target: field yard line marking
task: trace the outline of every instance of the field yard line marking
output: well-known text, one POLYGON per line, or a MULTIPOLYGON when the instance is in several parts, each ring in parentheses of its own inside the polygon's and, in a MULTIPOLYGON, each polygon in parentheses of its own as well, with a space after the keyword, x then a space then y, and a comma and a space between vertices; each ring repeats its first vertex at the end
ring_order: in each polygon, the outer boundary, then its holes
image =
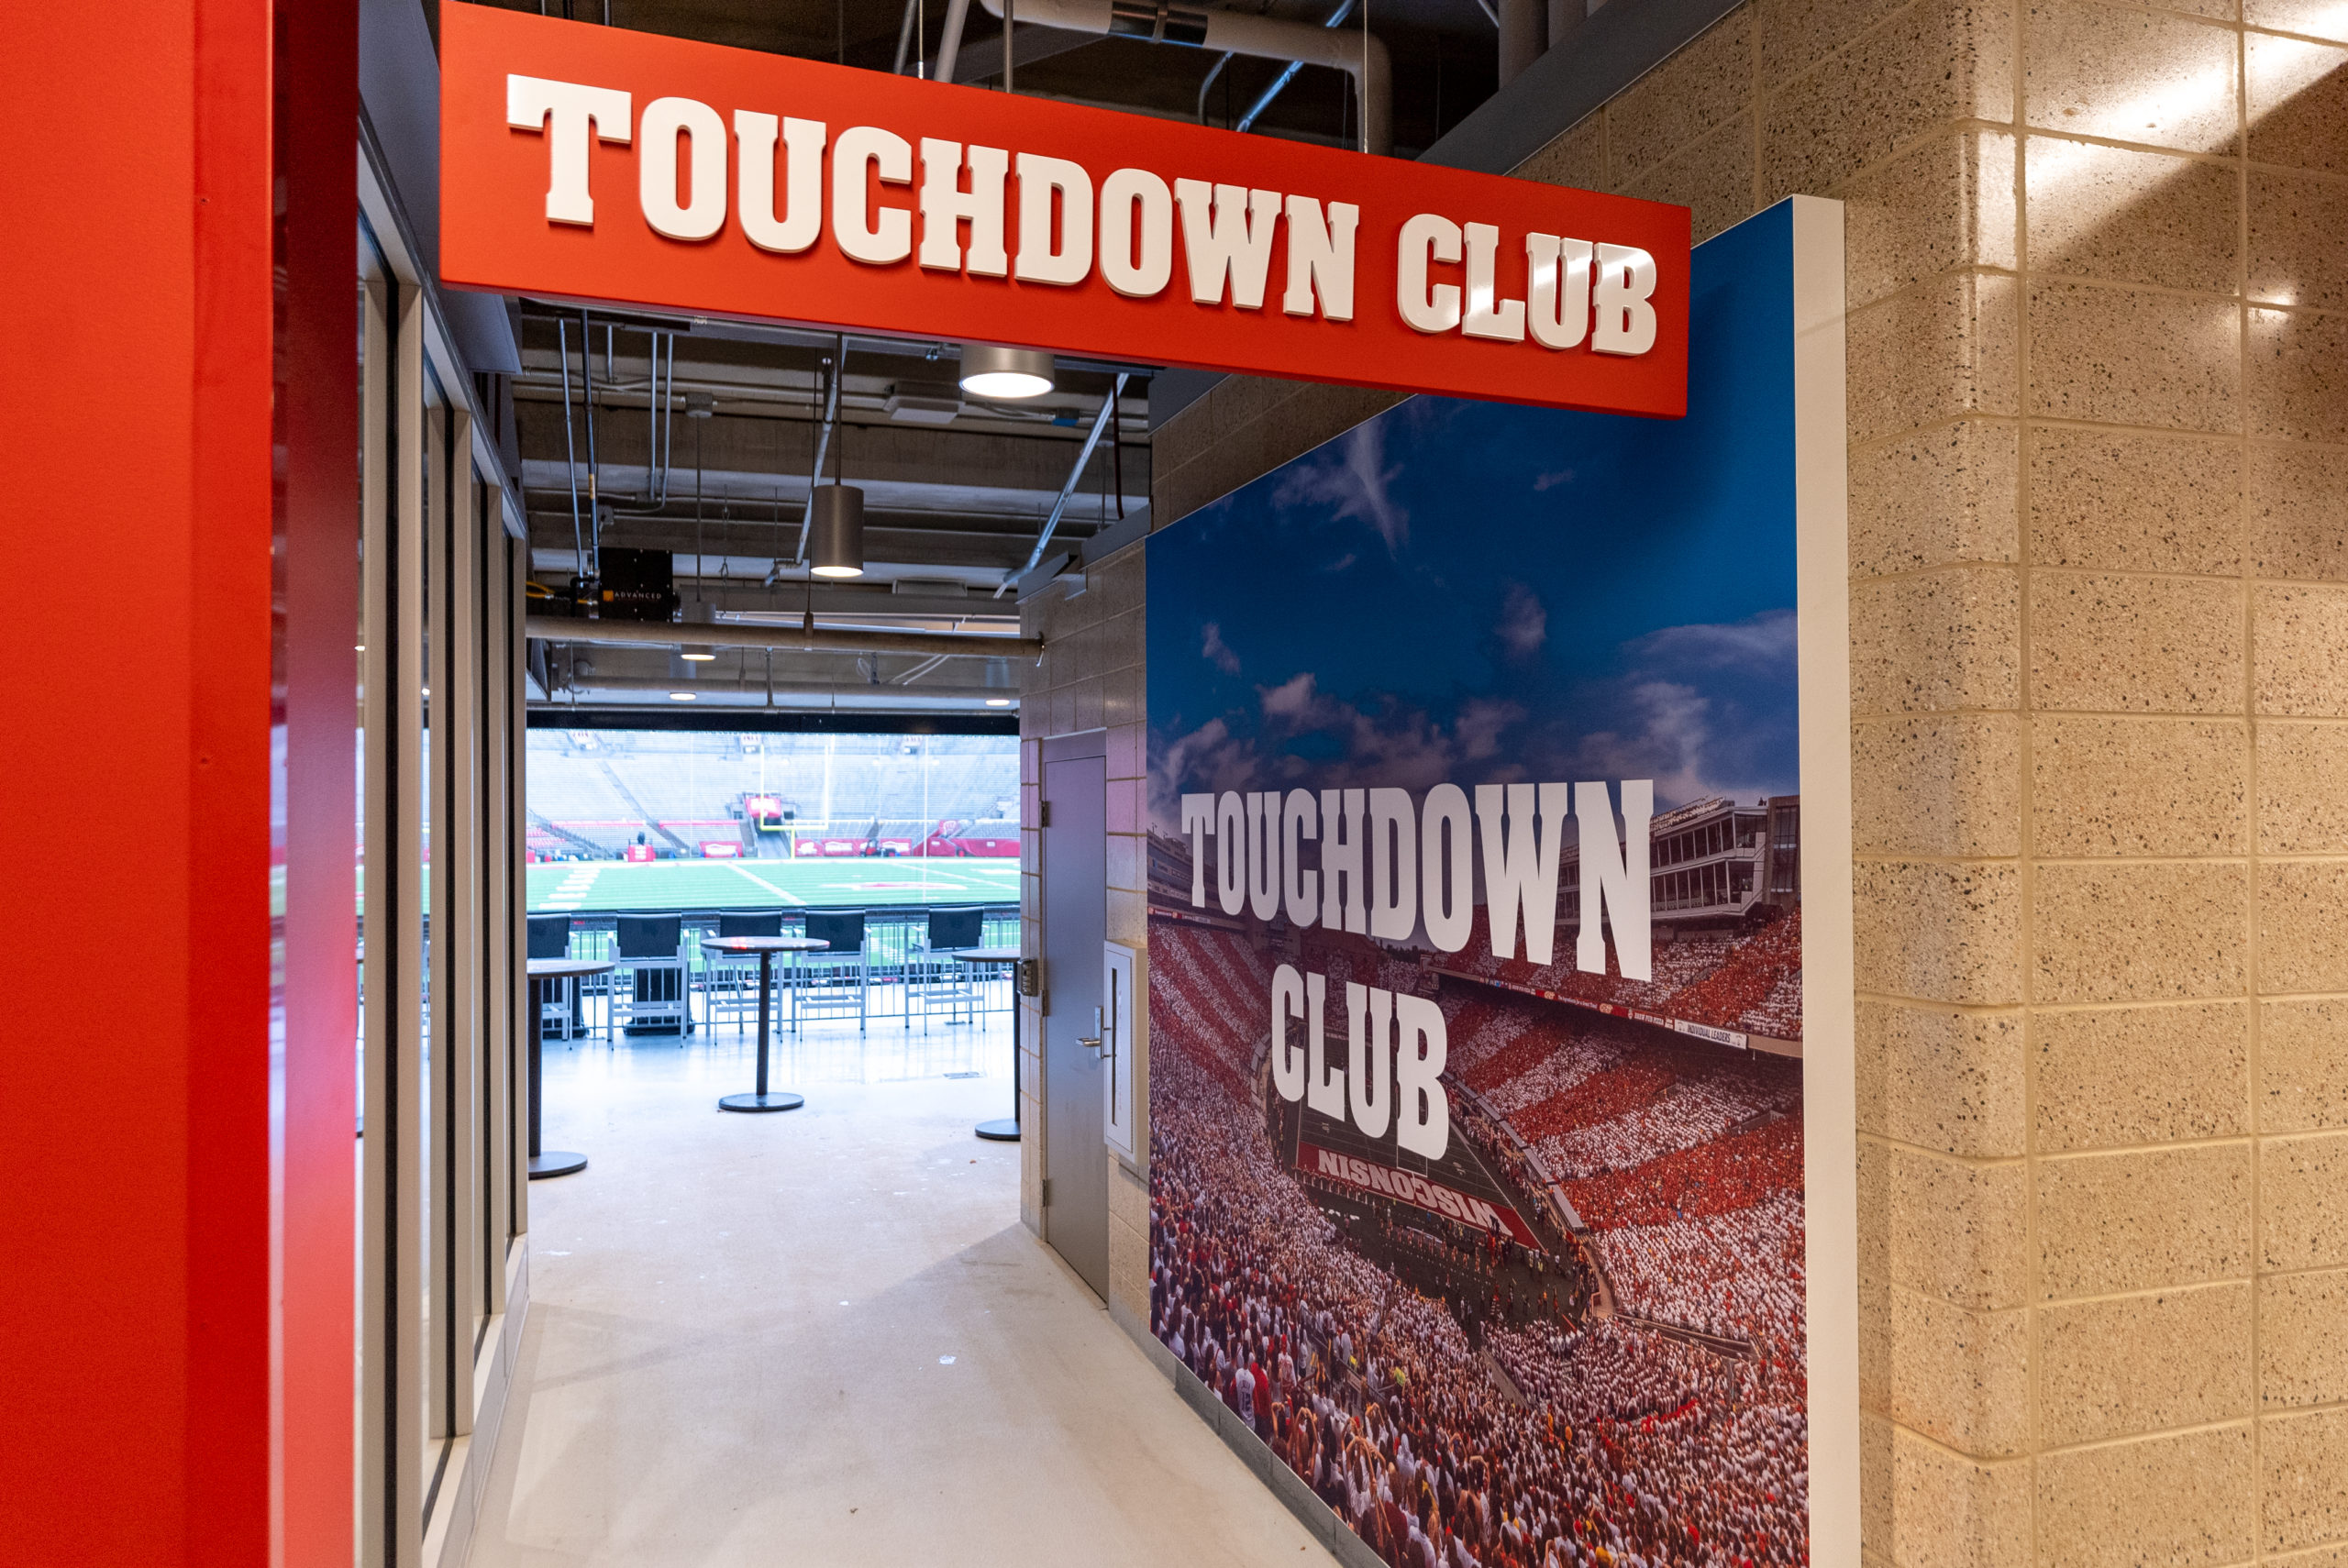
POLYGON ((722 863, 725 867, 758 885, 787 903, 803 907, 808 901, 781 889, 752 873, 737 862, 727 861, 722 863))

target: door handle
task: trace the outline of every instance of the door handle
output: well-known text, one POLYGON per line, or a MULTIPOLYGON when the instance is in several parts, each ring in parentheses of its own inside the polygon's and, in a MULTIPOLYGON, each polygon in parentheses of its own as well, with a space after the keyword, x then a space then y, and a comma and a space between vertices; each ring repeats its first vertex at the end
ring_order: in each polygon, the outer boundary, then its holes
POLYGON ((1087 1037, 1079 1037, 1076 1043, 1080 1046, 1091 1051, 1098 1052, 1103 1043, 1099 1035, 1087 1037))

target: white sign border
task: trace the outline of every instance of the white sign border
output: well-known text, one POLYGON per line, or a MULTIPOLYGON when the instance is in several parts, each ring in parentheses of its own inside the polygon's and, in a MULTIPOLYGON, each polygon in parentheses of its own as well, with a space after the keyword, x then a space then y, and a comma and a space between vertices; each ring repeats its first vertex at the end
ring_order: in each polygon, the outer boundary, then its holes
POLYGON ((1803 942, 1803 1066, 1811 1562, 1824 1568, 1857 1568, 1861 1556, 1855 999, 1849 645, 1844 218, 1841 202, 1792 196, 1795 463, 1803 942))

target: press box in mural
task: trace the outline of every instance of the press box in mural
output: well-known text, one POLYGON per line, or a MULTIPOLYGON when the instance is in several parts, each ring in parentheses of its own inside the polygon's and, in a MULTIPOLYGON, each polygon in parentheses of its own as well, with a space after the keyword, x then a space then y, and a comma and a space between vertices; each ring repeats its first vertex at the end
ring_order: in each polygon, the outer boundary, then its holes
POLYGON ((1149 544, 1151 1330, 1366 1542, 1398 1566, 1799 1563, 1810 1557, 1801 802, 1791 213, 1778 208, 1697 251, 1689 414, 1675 423, 1431 399, 1411 401, 1155 535, 1149 544))

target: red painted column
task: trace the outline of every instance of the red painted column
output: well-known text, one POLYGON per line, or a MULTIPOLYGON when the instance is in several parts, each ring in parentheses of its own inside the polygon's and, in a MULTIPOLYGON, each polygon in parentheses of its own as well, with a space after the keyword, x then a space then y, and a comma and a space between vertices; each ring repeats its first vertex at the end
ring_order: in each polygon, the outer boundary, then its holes
POLYGON ((278 488, 272 511, 276 548, 275 722, 284 727, 281 790, 286 809, 277 853, 284 874, 281 1014, 284 1053, 281 1148, 282 1405, 279 1419, 284 1563, 349 1565, 352 1548, 357 982, 356 790, 358 560, 357 208, 358 6, 328 0, 276 0, 272 155, 277 199, 274 383, 278 488))
POLYGON ((0 945, 9 957, 0 1046, 0 1555, 16 1562, 133 1565, 349 1562, 351 1373, 351 653, 350 178, 355 67, 310 82, 294 67, 332 62, 348 25, 253 0, 131 0, 127 6, 18 7, 0 69, 13 128, 0 188, 0 582, 18 585, 0 624, 0 945), (288 95, 274 105, 305 154, 273 166, 272 53, 282 47, 288 95), (284 802, 285 922, 272 913, 273 793, 284 802), (304 368, 327 378, 325 405, 302 410, 304 368), (339 350, 326 334, 327 297, 339 299, 339 350), (273 281, 281 199, 287 272, 273 281))

